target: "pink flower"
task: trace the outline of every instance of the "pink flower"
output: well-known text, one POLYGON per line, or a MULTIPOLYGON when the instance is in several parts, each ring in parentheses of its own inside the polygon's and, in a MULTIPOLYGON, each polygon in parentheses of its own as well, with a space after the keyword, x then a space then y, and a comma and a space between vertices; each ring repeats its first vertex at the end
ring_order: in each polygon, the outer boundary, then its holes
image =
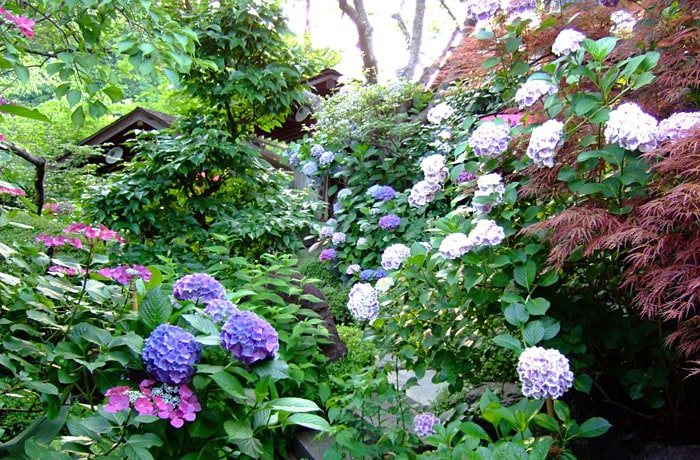
POLYGON ((0 134, 0 141, 7 141, 7 139, 4 135, 0 134))
POLYGON ((137 411, 139 415, 155 415, 155 409, 152 403, 150 398, 146 396, 143 396, 136 399, 134 403, 134 407, 137 411))
POLYGON ((6 17, 16 24, 18 28, 26 37, 30 38, 34 38, 34 30, 35 21, 29 18, 23 16, 15 17, 6 12, 6 17))
POLYGON ((7 194, 15 196, 23 196, 25 195, 25 191, 19 188, 12 188, 8 187, 0 186, 0 194, 4 193, 7 194))
POLYGON ((60 235, 53 237, 47 235, 43 233, 38 236, 35 239, 36 242, 42 242, 48 247, 57 247, 66 244, 66 237, 60 235))
POLYGON ((108 389, 105 395, 109 397, 108 403, 105 407, 106 412, 115 413, 129 407, 130 399, 129 395, 126 393, 131 389, 127 386, 119 386, 108 389))

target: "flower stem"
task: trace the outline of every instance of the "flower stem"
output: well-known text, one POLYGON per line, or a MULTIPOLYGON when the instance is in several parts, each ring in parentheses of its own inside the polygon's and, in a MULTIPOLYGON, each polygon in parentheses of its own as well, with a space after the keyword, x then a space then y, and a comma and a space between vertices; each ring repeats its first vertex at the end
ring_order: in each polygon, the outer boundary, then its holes
POLYGON ((553 400, 551 397, 547 397, 546 402, 547 413, 552 417, 555 417, 553 406, 553 400))

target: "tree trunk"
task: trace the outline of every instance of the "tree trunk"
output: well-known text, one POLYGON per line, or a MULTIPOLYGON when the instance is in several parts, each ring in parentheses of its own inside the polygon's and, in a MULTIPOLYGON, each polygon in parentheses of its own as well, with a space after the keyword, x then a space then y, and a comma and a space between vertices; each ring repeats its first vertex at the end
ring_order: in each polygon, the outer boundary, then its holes
POLYGON ((352 20, 356 27, 358 32, 358 46, 362 54, 363 70, 367 83, 373 84, 378 82, 378 65, 373 51, 372 38, 373 30, 370 23, 365 9, 363 0, 353 0, 354 6, 348 4, 347 0, 338 0, 340 9, 352 20))
POLYGON ((25 149, 7 141, 0 141, 0 149, 17 155, 28 162, 35 166, 35 176, 34 185, 36 193, 34 201, 37 208, 37 214, 41 216, 45 198, 44 183, 46 168, 46 160, 45 158, 33 155, 25 149))
POLYGON ((413 79, 416 67, 418 63, 420 51, 422 44, 423 29, 426 3, 425 0, 415 0, 415 8, 412 28, 409 45, 409 57, 407 65, 403 70, 401 76, 409 81, 413 79))

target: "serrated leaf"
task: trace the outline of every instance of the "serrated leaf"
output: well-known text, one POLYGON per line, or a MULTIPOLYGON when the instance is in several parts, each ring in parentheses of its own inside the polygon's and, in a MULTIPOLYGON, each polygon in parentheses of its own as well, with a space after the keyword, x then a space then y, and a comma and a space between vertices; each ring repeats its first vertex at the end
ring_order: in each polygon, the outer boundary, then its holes
POLYGON ((596 437, 601 435, 605 433, 611 428, 611 424, 605 419, 600 417, 594 417, 589 419, 582 423, 577 433, 577 437, 583 437, 587 438, 596 437))
POLYGON ((243 453, 254 459, 261 458, 259 457, 265 453, 262 447, 262 443, 256 438, 250 438, 237 441, 236 444, 241 451, 243 453))
POLYGON ((274 399, 268 402, 267 406, 272 409, 290 412, 308 412, 321 411, 317 404, 312 401, 303 398, 287 397, 274 399))
POLYGON ((211 375, 211 377, 224 392, 237 400, 246 400, 246 396, 242 384, 232 375, 225 371, 221 371, 211 375))
POLYGON ((518 353, 522 350, 521 342, 514 337, 508 334, 503 334, 496 336, 493 340, 495 344, 503 348, 512 350, 518 353))
POLYGON ((161 291, 159 287, 157 287, 148 291, 141 302, 139 309, 139 319, 150 331, 162 324, 167 323, 172 312, 173 308, 168 296, 161 291))
POLYGON ((330 432, 331 428, 330 424, 326 420, 319 416, 314 414, 304 413, 296 413, 289 416, 286 420, 287 422, 301 426, 318 431, 323 432, 330 432))
POLYGON ((224 423, 224 429, 227 435, 230 440, 237 440, 251 438, 255 435, 254 434, 252 427, 247 423, 239 421, 233 421, 229 420, 224 423))
POLYGON ((216 326, 210 318, 195 314, 187 314, 182 316, 182 318, 198 331, 202 333, 210 336, 220 334, 216 326))
POLYGON ((523 330, 523 339, 527 346, 533 346, 543 340, 545 331, 544 327, 540 321, 533 321, 528 323, 523 330))

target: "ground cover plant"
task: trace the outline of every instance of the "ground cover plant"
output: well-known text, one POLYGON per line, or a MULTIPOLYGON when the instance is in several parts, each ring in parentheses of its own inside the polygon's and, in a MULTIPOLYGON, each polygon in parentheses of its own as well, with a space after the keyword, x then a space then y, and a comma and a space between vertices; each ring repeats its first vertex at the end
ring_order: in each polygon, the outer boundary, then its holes
MULTIPOLYGON (((245 2, 211 12, 204 21, 175 41, 191 53, 176 60, 194 109, 172 131, 145 135, 137 140, 139 155, 121 174, 90 190, 83 199, 51 200, 40 218, 21 174, 6 173, 0 183, 0 413, 28 414, 5 419, 0 455, 12 458, 288 458, 294 430, 311 427, 334 441, 325 458, 575 459, 582 440, 608 436, 622 419, 608 420, 593 409, 615 406, 630 417, 643 414, 655 421, 657 441, 673 419, 676 436, 687 442, 697 412, 697 83, 686 65, 698 56, 683 52, 697 39, 697 2, 568 6, 556 12, 535 3, 466 2, 475 36, 489 50, 479 79, 467 79, 434 95, 408 83, 350 87, 322 103, 315 128, 284 156, 309 178, 309 191, 327 183, 329 207, 284 188, 289 177, 258 160, 245 135, 279 122, 300 94, 296 51, 284 52, 282 37, 270 36, 268 62, 252 60, 250 69, 228 73, 258 52, 268 30, 282 30, 275 2, 245 2), (523 396, 517 402, 503 401, 489 390, 471 405, 458 402, 442 413, 409 402, 398 382, 399 369, 412 371, 407 387, 431 370, 456 395, 485 381, 518 382, 523 396), (330 365, 320 348, 330 340, 318 314, 301 306, 304 275, 325 290, 332 310, 347 324, 339 329, 350 350, 346 358, 330 365), (308 232, 317 240, 300 264, 296 253, 308 232), (255 78, 258 63, 281 80, 255 78), (229 46, 236 62, 218 62, 216 56, 229 46)), ((1 11, 5 55, 17 59, 22 56, 8 37, 21 42, 34 38, 33 25, 15 3, 1 11)), ((0 112, 40 119, 40 113, 0 105, 0 112)), ((140 69, 150 61, 141 47, 134 61, 140 69)))

